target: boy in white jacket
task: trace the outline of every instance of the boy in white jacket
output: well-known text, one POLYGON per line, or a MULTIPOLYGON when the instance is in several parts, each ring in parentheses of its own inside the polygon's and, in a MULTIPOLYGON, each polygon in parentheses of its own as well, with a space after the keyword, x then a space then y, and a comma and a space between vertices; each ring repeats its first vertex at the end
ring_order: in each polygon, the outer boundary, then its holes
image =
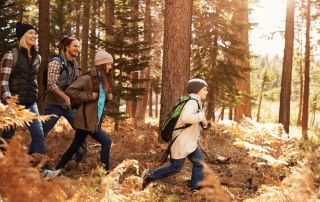
POLYGON ((191 182, 190 187, 192 191, 197 190, 202 187, 196 184, 203 180, 204 175, 202 171, 202 165, 197 161, 205 161, 197 145, 198 141, 200 141, 200 122, 207 125, 207 121, 204 113, 201 108, 201 101, 205 99, 208 93, 207 88, 207 83, 200 79, 190 79, 187 84, 187 91, 192 100, 188 101, 185 105, 175 126, 175 128, 181 127, 187 124, 191 124, 193 125, 185 129, 177 130, 173 132, 172 139, 178 136, 171 148, 171 164, 165 166, 157 169, 148 171, 147 175, 143 183, 143 187, 146 187, 150 182, 155 180, 164 178, 175 174, 179 172, 183 166, 186 156, 193 164, 191 182))

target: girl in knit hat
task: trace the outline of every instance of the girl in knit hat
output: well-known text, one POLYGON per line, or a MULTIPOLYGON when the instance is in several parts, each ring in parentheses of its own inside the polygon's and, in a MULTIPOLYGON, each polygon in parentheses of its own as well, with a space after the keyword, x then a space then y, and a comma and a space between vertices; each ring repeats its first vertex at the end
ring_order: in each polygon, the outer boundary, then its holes
POLYGON ((111 144, 112 142, 100 128, 102 115, 105 104, 108 100, 112 100, 113 97, 111 93, 110 93, 114 85, 113 83, 112 70, 113 59, 111 55, 101 49, 98 49, 95 59, 95 67, 91 69, 89 75, 85 75, 80 77, 71 84, 65 91, 66 95, 72 99, 84 102, 80 106, 75 113, 74 126, 79 129, 76 132, 73 142, 65 153, 55 169, 60 169, 64 167, 80 147, 88 135, 100 143, 102 147, 101 152, 101 161, 104 165, 105 170, 109 171, 109 159, 111 144))
POLYGON ((205 99, 208 93, 207 88, 207 83, 200 79, 190 79, 187 84, 187 91, 189 95, 192 99, 186 103, 181 113, 179 118, 176 123, 175 128, 183 127, 187 124, 192 124, 191 126, 185 129, 176 130, 173 132, 172 139, 176 138, 175 142, 171 145, 171 161, 169 165, 159 168, 155 170, 145 170, 142 174, 147 176, 144 178, 143 187, 145 187, 151 182, 155 180, 164 178, 175 174, 179 172, 182 168, 186 157, 192 162, 193 162, 193 166, 190 187, 192 191, 196 191, 201 188, 197 183, 203 180, 204 176, 202 170, 202 166, 198 161, 205 161, 197 145, 198 141, 200 141, 200 122, 206 125, 207 121, 204 113, 201 108, 201 101, 205 99))
MULTIPOLYGON (((36 102, 38 94, 38 85, 37 78, 39 67, 41 62, 41 58, 37 50, 38 48, 36 44, 37 38, 37 32, 35 27, 29 24, 23 24, 18 22, 16 26, 16 35, 19 41, 19 47, 8 52, 4 56, 2 60, 1 79, 1 102, 6 105, 6 100, 11 98, 11 96, 18 95, 19 97, 19 105, 21 105, 35 114, 39 115, 38 108, 36 102), (16 63, 14 62, 14 58, 17 58, 16 63)), ((35 119, 28 126, 34 145, 34 153, 46 155, 44 136, 41 122, 35 119)), ((41 177, 51 177, 57 175, 59 171, 51 171, 46 161, 42 167, 41 177)), ((15 132, 15 129, 11 128, 11 130, 2 133, 1 137, 6 140, 10 140, 13 136, 15 132)), ((0 140, 0 150, 3 143, 0 140)))

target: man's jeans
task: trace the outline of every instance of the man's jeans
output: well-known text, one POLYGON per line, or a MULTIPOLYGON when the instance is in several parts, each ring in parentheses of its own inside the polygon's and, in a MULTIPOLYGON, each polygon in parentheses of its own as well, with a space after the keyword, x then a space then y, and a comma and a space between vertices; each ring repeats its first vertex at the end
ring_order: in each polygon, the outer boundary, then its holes
MULTIPOLYGON (((199 182, 204 180, 204 174, 202 171, 203 166, 197 161, 204 161, 204 159, 198 147, 195 151, 187 156, 190 161, 193 162, 193 166, 191 180, 191 186, 190 184, 191 189, 198 189, 202 187, 196 184, 199 182)), ((171 159, 171 164, 168 165, 155 170, 151 170, 150 169, 148 178, 152 180, 160 179, 179 173, 184 164, 185 158, 181 159, 171 159)))
MULTIPOLYGON (((33 143, 34 153, 38 153, 41 154, 46 155, 45 144, 44 138, 42 125, 38 120, 34 119, 33 122, 29 122, 29 125, 26 126, 28 127, 33 143)), ((11 128, 11 130, 9 131, 3 131, 1 135, 1 137, 7 141, 10 140, 14 135, 15 131, 16 130, 11 128)), ((29 104, 23 105, 25 104, 18 104, 26 107, 24 108, 26 109, 30 109, 30 111, 38 115, 39 115, 39 113, 38 108, 36 103, 31 103, 33 104, 29 104)), ((47 163, 45 161, 45 163, 42 167, 43 171, 44 170, 50 169, 47 163)), ((4 100, 2 98, 1 103, 6 104, 4 100)), ((0 145, 3 144, 2 140, 1 142, 0 140, 0 145)))
MULTIPOLYGON (((51 105, 47 103, 46 104, 44 110, 44 115, 49 115, 53 114, 57 116, 58 117, 51 117, 50 120, 49 120, 44 123, 42 122, 43 127, 44 139, 47 135, 53 128, 58 121, 61 116, 64 116, 74 130, 77 130, 74 125, 74 115, 76 110, 71 110, 67 108, 63 108, 59 106, 51 105)), ((86 157, 87 152, 86 139, 83 144, 81 146, 83 152, 81 152, 77 151, 75 158, 75 162, 80 162, 83 157, 83 153, 86 157)), ((30 154, 34 153, 34 144, 32 140, 28 153, 30 154)))

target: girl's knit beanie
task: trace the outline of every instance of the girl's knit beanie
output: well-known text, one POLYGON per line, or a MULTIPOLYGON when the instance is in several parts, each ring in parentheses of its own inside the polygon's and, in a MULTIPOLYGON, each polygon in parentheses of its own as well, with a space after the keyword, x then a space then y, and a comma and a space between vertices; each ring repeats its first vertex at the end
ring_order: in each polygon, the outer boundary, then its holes
POLYGON ((113 63, 113 59, 112 55, 103 50, 99 48, 97 51, 97 54, 96 54, 94 62, 95 62, 95 66, 100 66, 98 65, 109 63, 113 63))

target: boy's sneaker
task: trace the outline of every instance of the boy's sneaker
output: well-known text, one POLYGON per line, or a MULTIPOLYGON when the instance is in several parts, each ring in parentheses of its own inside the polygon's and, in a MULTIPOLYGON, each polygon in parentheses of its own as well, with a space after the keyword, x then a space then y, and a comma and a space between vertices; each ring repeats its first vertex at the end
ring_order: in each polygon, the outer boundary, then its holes
POLYGON ((60 170, 43 170, 41 174, 39 175, 44 178, 48 177, 52 177, 57 176, 60 172, 60 170))

